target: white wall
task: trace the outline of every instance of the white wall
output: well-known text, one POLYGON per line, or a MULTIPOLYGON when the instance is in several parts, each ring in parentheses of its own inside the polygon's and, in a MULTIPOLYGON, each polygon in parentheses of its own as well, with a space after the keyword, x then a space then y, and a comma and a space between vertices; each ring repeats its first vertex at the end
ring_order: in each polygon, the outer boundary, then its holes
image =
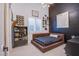
POLYGON ((4 42, 4 5, 0 3, 0 55, 4 55, 1 53, 3 52, 2 49, 4 42))
MULTIPOLYGON (((47 6, 46 5, 43 9, 43 5, 40 3, 18 3, 14 4, 14 3, 10 6, 12 7, 13 15, 14 16, 13 19, 15 20, 16 19, 16 15, 23 15, 24 17, 25 26, 28 26, 28 20, 31 16, 32 18, 32 10, 37 10, 39 13, 39 17, 41 21, 43 19, 41 18, 45 15, 47 15, 48 17, 49 11, 47 6)), ((50 29, 46 30, 45 30, 43 28, 41 32, 49 32, 49 30, 50 29)), ((29 34, 29 39, 31 35, 31 33, 27 33, 29 34)), ((49 28, 49 25, 48 27, 49 28)))
POLYGON ((32 10, 36 10, 39 11, 39 18, 42 19, 42 18, 45 14, 48 15, 49 14, 48 9, 48 7, 47 6, 43 8, 41 3, 16 3, 11 5, 12 7, 13 14, 14 18, 13 16, 14 20, 16 19, 16 15, 23 15, 24 16, 25 26, 28 26, 28 18, 31 17, 32 17, 32 10))

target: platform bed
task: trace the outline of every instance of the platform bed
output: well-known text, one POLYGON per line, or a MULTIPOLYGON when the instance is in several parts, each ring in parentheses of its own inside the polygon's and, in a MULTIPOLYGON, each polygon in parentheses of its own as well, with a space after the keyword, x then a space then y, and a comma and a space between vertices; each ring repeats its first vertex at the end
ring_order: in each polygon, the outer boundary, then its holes
POLYGON ((56 34, 60 36, 56 39, 59 39, 59 41, 53 43, 46 46, 44 46, 40 44, 35 41, 36 39, 37 38, 42 37, 46 37, 50 35, 50 33, 36 33, 38 34, 33 34, 33 40, 30 42, 39 49, 40 49, 40 52, 41 50, 44 54, 47 50, 48 51, 64 43, 64 34, 54 33, 51 34, 56 34))

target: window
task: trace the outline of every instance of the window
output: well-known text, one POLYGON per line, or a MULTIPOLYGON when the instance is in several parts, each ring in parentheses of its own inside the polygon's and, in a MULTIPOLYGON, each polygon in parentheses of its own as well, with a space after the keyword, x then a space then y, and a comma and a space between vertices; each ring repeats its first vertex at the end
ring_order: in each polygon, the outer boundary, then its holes
POLYGON ((69 27, 69 23, 68 12, 66 12, 56 15, 57 19, 57 28, 68 28, 69 27))
POLYGON ((42 23, 41 19, 40 19, 37 17, 32 17, 30 18, 29 19, 29 24, 28 22, 29 26, 29 31, 32 32, 40 32, 41 31, 42 23))

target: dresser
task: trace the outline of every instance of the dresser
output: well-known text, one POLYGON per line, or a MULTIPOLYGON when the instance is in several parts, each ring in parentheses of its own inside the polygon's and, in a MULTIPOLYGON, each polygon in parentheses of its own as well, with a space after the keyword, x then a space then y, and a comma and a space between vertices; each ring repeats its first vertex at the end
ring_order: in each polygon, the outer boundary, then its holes
POLYGON ((79 37, 78 37, 71 39, 67 41, 67 43, 65 47, 65 51, 66 55, 71 56, 79 56, 79 37))

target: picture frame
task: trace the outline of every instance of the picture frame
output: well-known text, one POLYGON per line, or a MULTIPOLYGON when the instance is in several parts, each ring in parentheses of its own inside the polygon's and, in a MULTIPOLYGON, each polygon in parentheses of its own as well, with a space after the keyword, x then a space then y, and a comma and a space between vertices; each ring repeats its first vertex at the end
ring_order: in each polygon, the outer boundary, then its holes
POLYGON ((36 10, 32 10, 32 16, 35 17, 39 17, 39 12, 36 10))
POLYGON ((18 15, 16 15, 16 19, 18 27, 19 26, 24 26, 24 16, 18 15))

